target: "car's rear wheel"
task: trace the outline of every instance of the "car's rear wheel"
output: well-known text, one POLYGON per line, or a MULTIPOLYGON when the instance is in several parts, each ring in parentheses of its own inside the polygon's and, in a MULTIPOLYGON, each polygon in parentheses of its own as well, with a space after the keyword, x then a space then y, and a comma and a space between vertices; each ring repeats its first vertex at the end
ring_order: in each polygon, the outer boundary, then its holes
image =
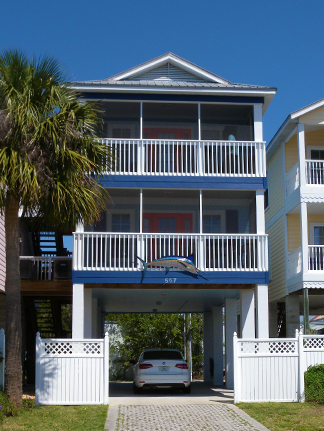
POLYGON ((142 391, 142 389, 138 387, 137 387, 135 383, 133 383, 133 390, 134 394, 140 394, 142 391))
POLYGON ((191 385, 189 385, 189 386, 184 388, 183 391, 184 394, 189 394, 191 391, 191 385))

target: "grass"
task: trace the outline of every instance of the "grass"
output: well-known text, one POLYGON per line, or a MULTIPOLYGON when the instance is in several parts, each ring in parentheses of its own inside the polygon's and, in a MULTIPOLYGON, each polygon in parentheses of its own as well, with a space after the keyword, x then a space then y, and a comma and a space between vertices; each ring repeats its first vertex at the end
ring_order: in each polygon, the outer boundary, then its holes
POLYGON ((324 431, 324 405, 313 403, 238 403, 237 406, 266 427, 272 431, 324 431))
POLYGON ((35 406, 34 401, 27 401, 22 411, 18 412, 17 416, 4 417, 0 425, 1 430, 9 430, 58 431, 81 431, 103 430, 107 415, 107 411, 108 407, 105 405, 83 406, 35 406))

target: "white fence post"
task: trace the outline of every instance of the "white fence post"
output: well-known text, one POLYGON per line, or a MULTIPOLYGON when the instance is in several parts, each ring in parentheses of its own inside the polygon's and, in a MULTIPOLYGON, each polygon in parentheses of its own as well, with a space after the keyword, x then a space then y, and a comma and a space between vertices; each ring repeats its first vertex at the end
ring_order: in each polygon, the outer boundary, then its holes
POLYGON ((104 398, 103 403, 108 405, 109 401, 109 343, 108 332, 105 333, 104 342, 104 398))
POLYGON ((234 332, 233 339, 233 356, 234 376, 234 403, 236 403, 240 401, 241 394, 240 385, 241 378, 240 373, 240 367, 239 360, 237 352, 237 347, 238 341, 237 334, 238 333, 234 332))
POLYGON ((40 334, 41 333, 37 332, 36 339, 36 346, 35 367, 36 367, 35 374, 35 397, 36 405, 39 405, 40 396, 41 380, 41 375, 40 377, 41 369, 40 365, 41 345, 41 339, 40 334))
POLYGON ((298 340, 299 363, 298 372, 298 401, 300 402, 304 402, 305 400, 304 387, 304 381, 305 363, 305 358, 303 346, 303 334, 296 330, 296 337, 298 340))

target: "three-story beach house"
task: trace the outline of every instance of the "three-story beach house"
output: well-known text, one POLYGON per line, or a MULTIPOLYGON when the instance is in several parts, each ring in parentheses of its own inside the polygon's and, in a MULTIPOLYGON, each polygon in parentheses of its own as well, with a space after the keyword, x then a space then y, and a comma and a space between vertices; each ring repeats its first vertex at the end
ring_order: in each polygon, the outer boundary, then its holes
POLYGON ((204 312, 204 376, 206 381, 223 384, 223 343, 226 343, 226 380, 229 388, 233 385, 232 351, 234 330, 244 337, 268 337, 268 240, 265 232, 264 193, 266 186, 266 145, 263 139, 263 114, 277 91, 273 88, 250 85, 234 84, 172 53, 168 53, 107 79, 74 83, 83 100, 100 102, 103 121, 102 142, 109 146, 115 158, 114 165, 99 181, 109 190, 112 199, 100 221, 94 226, 78 226, 73 236, 73 311, 72 338, 102 337, 104 316, 106 312, 135 313, 175 313, 204 312), (172 264, 159 261, 147 266, 145 264, 165 257, 174 257, 172 264), (188 256, 195 266, 190 270, 183 260, 188 256), (223 312, 225 308, 225 340, 223 340, 223 312))
POLYGON ((269 290, 270 336, 293 336, 296 329, 300 327, 300 316, 304 315, 305 331, 308 332, 309 316, 323 314, 324 306, 324 128, 324 98, 289 115, 267 147, 268 193, 268 200, 266 204, 266 228, 270 242, 270 275, 269 290))

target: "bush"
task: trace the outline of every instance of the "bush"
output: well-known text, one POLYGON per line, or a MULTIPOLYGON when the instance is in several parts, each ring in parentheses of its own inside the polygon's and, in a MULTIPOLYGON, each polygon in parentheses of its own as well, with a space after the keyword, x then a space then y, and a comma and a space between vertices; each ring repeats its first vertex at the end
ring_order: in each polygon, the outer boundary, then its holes
POLYGON ((15 405, 11 402, 9 400, 6 394, 1 390, 0 391, 0 423, 2 423, 4 418, 6 417, 13 416, 17 416, 18 412, 18 410, 15 405))
POLYGON ((305 400, 309 402, 310 401, 316 402, 324 405, 324 364, 319 365, 310 366, 305 373, 305 400))

